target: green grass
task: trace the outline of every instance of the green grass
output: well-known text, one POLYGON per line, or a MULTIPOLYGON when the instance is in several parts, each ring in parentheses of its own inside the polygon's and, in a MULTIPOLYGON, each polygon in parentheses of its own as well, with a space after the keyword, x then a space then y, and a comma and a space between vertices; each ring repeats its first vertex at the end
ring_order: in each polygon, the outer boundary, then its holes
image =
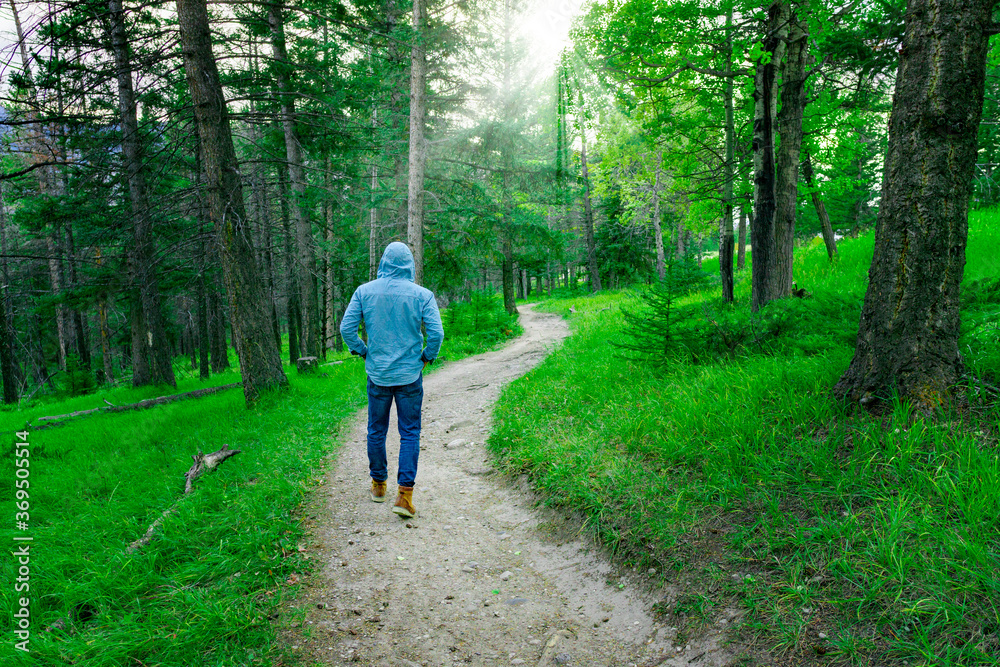
MULTIPOLYGON (((343 354, 332 357, 344 363, 321 367, 318 376, 301 376, 286 366, 291 388, 265 397, 249 411, 239 389, 141 411, 87 416, 45 430, 30 430, 30 532, 32 537, 30 573, 31 625, 30 654, 14 650, 13 629, 15 560, 5 559, 5 583, 0 598, 0 664, 151 665, 267 665, 294 662, 279 643, 271 616, 298 589, 289 575, 308 572, 314 566, 298 548, 303 535, 298 510, 338 447, 337 431, 365 402, 363 362, 343 354), (165 521, 150 546, 128 556, 124 551, 181 496, 193 453, 218 450, 224 443, 243 452, 201 479, 165 521), (61 620, 66 628, 43 631, 61 620)), ((104 405, 104 399, 120 404, 174 392, 169 388, 132 388, 118 385, 83 397, 40 397, 21 410, 0 412, 4 433, 0 508, 8 519, 0 527, 0 541, 13 546, 15 434, 31 419, 104 405)), ((452 360, 488 349, 515 334, 519 326, 496 314, 496 299, 480 305, 480 329, 461 325, 462 313, 452 315, 457 327, 448 332, 442 354, 452 360)), ((203 383, 190 373, 190 362, 180 360, 177 392, 239 380, 235 369, 203 383)))
MULTIPOLYGON (((797 252, 795 279, 815 297, 777 305, 792 314, 790 328, 770 346, 696 364, 679 357, 660 367, 623 358, 615 344, 624 342, 621 307, 635 307, 634 292, 548 300, 541 307, 570 317, 573 336, 537 369, 508 387, 500 399, 489 445, 504 469, 528 475, 550 504, 579 511, 590 530, 628 565, 657 568, 662 583, 679 590, 660 606, 686 637, 717 621, 719 610, 736 606, 746 613, 736 637, 750 664, 824 664, 995 665, 1000 654, 1000 460, 997 443, 1000 411, 973 398, 969 411, 931 423, 900 405, 882 419, 849 410, 832 397, 832 387, 851 359, 873 246, 871 235, 840 243, 840 260, 830 265, 820 242, 797 252)), ((995 378, 1000 370, 996 304, 977 281, 1000 275, 996 260, 1000 214, 976 213, 971 221, 966 320, 992 320, 994 328, 965 326, 962 349, 976 373, 995 378)), ((689 305, 705 307, 708 314, 722 311, 716 287, 684 298, 689 305)), ((749 270, 738 278, 737 300, 749 301, 749 270)), ((730 314, 735 321, 750 319, 745 304, 730 314)))

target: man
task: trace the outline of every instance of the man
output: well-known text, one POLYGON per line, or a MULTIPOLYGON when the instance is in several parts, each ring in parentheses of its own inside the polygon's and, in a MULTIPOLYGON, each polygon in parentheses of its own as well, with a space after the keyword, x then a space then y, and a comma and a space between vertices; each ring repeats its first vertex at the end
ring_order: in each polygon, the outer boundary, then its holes
POLYGON ((418 462, 423 390, 422 371, 437 357, 443 338, 443 328, 433 292, 414 284, 414 260, 410 249, 404 243, 394 242, 386 248, 380 262, 376 280, 361 285, 354 293, 343 317, 340 331, 351 352, 365 359, 369 403, 368 416, 367 446, 372 487, 371 497, 374 502, 386 501, 387 463, 385 443, 389 425, 389 410, 394 399, 396 404, 400 446, 397 476, 398 496, 392 511, 405 518, 412 518, 416 512, 412 497, 418 462), (359 338, 358 329, 363 319, 367 336, 367 345, 359 338), (423 345, 422 324, 427 328, 427 345, 423 345))

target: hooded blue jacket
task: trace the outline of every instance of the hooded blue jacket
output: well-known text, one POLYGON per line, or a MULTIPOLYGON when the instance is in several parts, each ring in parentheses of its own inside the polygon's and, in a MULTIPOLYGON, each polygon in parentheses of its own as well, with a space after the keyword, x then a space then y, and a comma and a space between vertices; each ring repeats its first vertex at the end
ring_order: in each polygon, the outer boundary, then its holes
POLYGON ((366 372, 373 383, 384 387, 405 385, 416 381, 420 376, 425 362, 433 361, 438 355, 443 338, 443 329, 438 308, 432 292, 414 283, 414 260, 410 250, 404 243, 392 242, 385 250, 378 268, 377 279, 359 286, 353 295, 345 312, 340 328, 342 336, 351 351, 364 357, 366 372), (368 342, 367 346, 359 337, 358 329, 364 319, 368 342), (421 329, 422 322, 426 327, 427 343, 425 348, 421 329))

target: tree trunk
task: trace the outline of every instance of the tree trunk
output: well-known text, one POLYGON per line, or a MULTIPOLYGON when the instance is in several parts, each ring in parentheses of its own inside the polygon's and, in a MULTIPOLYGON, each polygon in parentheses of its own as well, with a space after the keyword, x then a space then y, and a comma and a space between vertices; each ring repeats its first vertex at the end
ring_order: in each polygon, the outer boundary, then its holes
POLYGON ((407 236, 409 246, 414 258, 415 270, 414 281, 419 285, 423 285, 424 255, 423 249, 424 197, 425 164, 426 160, 425 127, 426 106, 425 99, 426 77, 426 58, 424 25, 425 19, 424 0, 413 0, 413 40, 411 58, 411 78, 409 156, 408 213, 407 236))
POLYGON ((211 337, 209 331, 209 324, 208 301, 206 283, 206 252, 205 245, 202 235, 201 225, 199 225, 199 274, 197 280, 198 335, 199 343, 199 377, 203 380, 209 379, 211 374, 210 363, 210 355, 211 337))
POLYGON ((283 207, 283 225, 286 262, 285 264, 288 269, 287 298, 288 341, 289 347, 289 363, 295 365, 301 353, 300 337, 301 325, 301 313, 299 305, 299 297, 300 293, 294 269, 294 257, 287 208, 283 207))
POLYGON ((0 182, 0 282, 0 333, 0 376, 2 374, 4 403, 9 404, 18 402, 23 379, 19 365, 15 358, 16 333, 13 323, 13 313, 9 291, 10 281, 7 254, 7 222, 6 203, 3 196, 2 182, 0 182))
POLYGON ((584 183, 584 216, 588 266, 588 271, 590 275, 590 286, 592 292, 598 292, 602 289, 597 260, 593 215, 590 191, 589 175, 587 159, 586 131, 581 128, 581 139, 582 143, 581 158, 582 175, 584 183))
POLYGON ((212 50, 206 0, 177 0, 177 9, 184 63, 204 159, 212 218, 216 228, 223 272, 233 324, 234 341, 242 372, 245 399, 249 405, 263 392, 285 385, 287 381, 268 324, 269 315, 266 300, 250 237, 251 232, 246 215, 240 178, 222 86, 212 50))
POLYGON ((110 25, 110 40, 116 69, 121 130, 122 163, 131 205, 133 239, 128 255, 133 294, 134 315, 142 314, 133 325, 133 385, 137 386, 165 384, 176 387, 170 351, 163 324, 158 280, 152 234, 152 220, 143 167, 144 159, 138 125, 135 94, 133 89, 131 56, 127 38, 122 0, 108 0, 108 17, 110 25))
POLYGON ((511 315, 517 313, 514 279, 514 268, 512 244, 509 236, 504 238, 503 247, 502 272, 502 288, 504 305, 507 313, 511 315))
MULTIPOLYGON (((113 367, 113 359, 107 313, 107 302, 108 296, 106 291, 102 289, 97 296, 98 323, 102 355, 104 382, 115 385, 115 377, 113 367)), ((95 262, 99 269, 103 264, 102 252, 100 247, 95 247, 95 262)))
MULTIPOLYGON (((2 376, 3 390, 3 400, 5 404, 12 404, 18 402, 20 390, 20 385, 13 355, 13 343, 14 331, 10 321, 7 308, 5 303, 0 302, 0 376, 2 376)), ((6 302, 7 282, 5 279, 1 299, 6 302)))
MULTIPOLYGON (((369 208, 369 281, 377 279, 377 270, 380 257, 379 249, 380 247, 378 235, 378 211, 375 205, 375 198, 377 193, 378 183, 378 167, 374 159, 371 168, 371 200, 369 208)), ((378 112, 373 111, 373 116, 378 112)))
POLYGON ((811 157, 809 151, 804 151, 802 166, 803 175, 805 182, 809 187, 812 200, 815 208, 821 225, 822 234, 829 258, 832 262, 837 255, 836 241, 829 215, 821 198, 813 182, 814 173, 811 163, 811 157))
POLYGON ((771 298, 783 298, 791 295, 793 280, 793 260, 800 154, 803 135, 802 123, 807 100, 805 88, 805 65, 809 50, 807 26, 785 1, 783 8, 787 26, 786 55, 782 71, 781 108, 776 120, 780 142, 776 158, 775 191, 776 196, 774 226, 775 232, 775 271, 769 276, 772 282, 771 298))
POLYGON ((734 245, 733 212, 733 196, 735 173, 735 123, 734 119, 732 63, 733 54, 732 37, 733 6, 729 5, 726 17, 726 56, 724 90, 725 124, 725 154, 723 196, 723 215, 720 223, 719 246, 719 265, 722 288, 722 295, 724 303, 732 303, 734 299, 734 284, 733 261, 734 245))
MULTIPOLYGON (((388 144, 384 148, 384 153, 393 155, 394 197, 390 235, 405 234, 407 229, 408 206, 407 187, 407 162, 404 152, 400 148, 406 140, 403 119, 407 117, 406 99, 409 80, 405 73, 406 55, 400 39, 389 39, 387 63, 393 83, 389 97, 389 125, 391 129, 388 144)), ((386 0, 385 9, 385 33, 390 36, 395 33, 402 16, 401 2, 397 0, 386 0)))
POLYGON ((660 180, 662 168, 663 152, 659 151, 657 158, 658 161, 656 167, 653 192, 653 213, 652 218, 656 256, 656 270, 658 278, 661 282, 665 280, 666 275, 665 256, 660 211, 661 202, 660 197, 660 180))
POLYGON ((777 270, 774 227, 776 203, 774 125, 777 101, 777 84, 776 79, 777 65, 781 60, 783 45, 782 39, 786 16, 781 3, 775 2, 768 9, 768 31, 764 41, 764 50, 772 54, 767 64, 759 61, 756 68, 754 97, 755 109, 753 142, 754 158, 754 213, 751 226, 753 256, 751 286, 751 310, 755 311, 776 297, 773 292, 773 273, 777 270))
POLYGON ((287 160, 287 167, 291 188, 291 215, 295 231, 297 270, 300 293, 299 304, 303 323, 300 332, 300 349, 305 356, 319 357, 319 336, 318 332, 319 312, 317 293, 317 268, 311 224, 304 205, 306 185, 301 146, 297 132, 293 99, 287 75, 294 70, 286 51, 284 26, 280 4, 271 4, 267 12, 272 36, 273 53, 276 63, 277 82, 281 101, 281 114, 287 160))
POLYGON ((66 371, 66 359, 68 348, 68 327, 66 308, 61 301, 63 293, 61 262, 61 250, 57 241, 58 230, 54 229, 46 238, 48 257, 48 267, 52 293, 58 300, 55 306, 55 312, 57 331, 57 339, 58 365, 61 370, 66 371))
MULTIPOLYGON (((254 215, 257 224, 259 240, 258 246, 261 265, 264 269, 266 299, 270 308, 272 329, 276 345, 280 350, 281 340, 280 327, 277 313, 275 279, 273 262, 272 224, 267 181, 262 165, 254 165, 251 175, 251 186, 254 215)), ((251 140, 256 147, 262 144, 262 134, 257 122, 249 122, 251 140)), ((256 114, 256 104, 251 100, 251 113, 256 114)), ((256 74, 256 63, 253 70, 256 74)))
POLYGON ((738 240, 737 269, 742 271, 745 267, 746 244, 747 232, 747 211, 741 204, 739 221, 738 240))
POLYGON ((977 155, 977 135, 983 108, 986 61, 994 0, 909 0, 891 113, 881 201, 877 219, 873 257, 854 357, 834 393, 868 407, 890 399, 894 391, 926 412, 947 401, 964 370, 959 350, 960 312, 959 291, 964 268, 968 226, 968 207, 977 155))
MULTIPOLYGON (((71 309, 74 325, 76 349, 83 367, 90 371, 92 365, 92 361, 88 339, 86 318, 83 312, 78 308, 71 309)), ((75 289, 78 284, 76 270, 76 252, 74 239, 71 228, 67 226, 66 231, 68 266, 69 270, 69 284, 71 289, 75 289)))

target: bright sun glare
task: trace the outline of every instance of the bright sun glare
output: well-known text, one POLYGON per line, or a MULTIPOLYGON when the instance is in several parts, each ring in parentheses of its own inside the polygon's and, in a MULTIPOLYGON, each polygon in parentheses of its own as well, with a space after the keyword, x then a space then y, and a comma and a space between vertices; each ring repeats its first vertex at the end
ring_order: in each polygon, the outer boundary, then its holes
POLYGON ((532 8, 527 11, 521 24, 521 30, 527 40, 532 53, 532 60, 543 76, 551 72, 562 50, 570 45, 569 32, 574 19, 580 12, 585 0, 535 0, 532 8))

